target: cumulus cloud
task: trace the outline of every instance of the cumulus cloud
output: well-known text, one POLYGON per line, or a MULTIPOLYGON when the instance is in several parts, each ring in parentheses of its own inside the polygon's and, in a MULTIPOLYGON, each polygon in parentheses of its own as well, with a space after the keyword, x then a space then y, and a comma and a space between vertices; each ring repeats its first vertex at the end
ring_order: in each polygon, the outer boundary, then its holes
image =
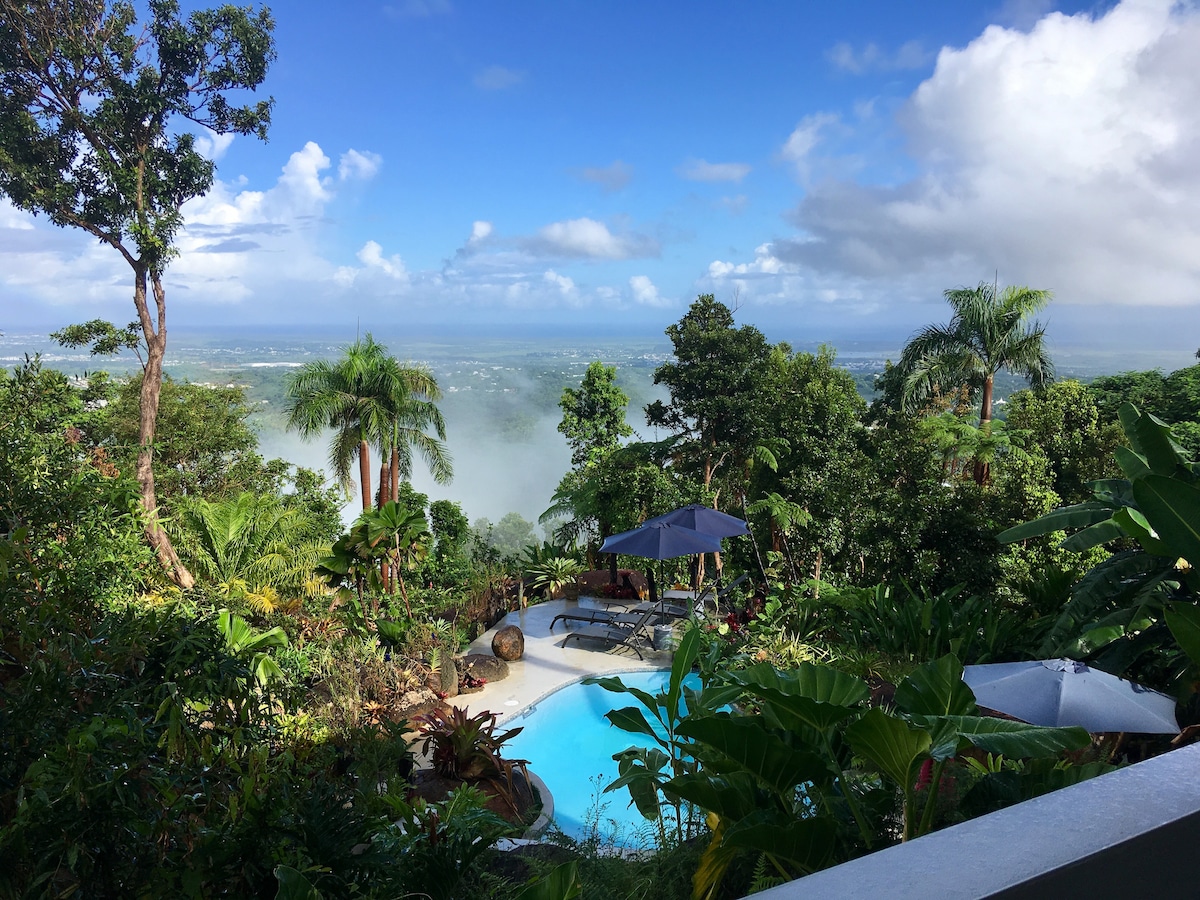
POLYGON ((574 280, 567 276, 561 275, 553 270, 547 270, 543 276, 543 280, 557 289, 561 296, 568 298, 575 296, 577 293, 577 288, 574 280))
POLYGON ((613 192, 618 191, 627 186, 632 177, 632 168, 618 159, 607 167, 588 167, 580 170, 579 176, 582 180, 598 184, 607 191, 613 192))
POLYGON ((689 159, 677 170, 680 176, 688 180, 706 182, 740 182, 751 170, 751 166, 744 163, 711 163, 701 159, 689 159))
MULTIPOLYGON (((821 289, 863 309, 871 303, 937 296, 943 288, 1000 275, 1000 280, 1053 290, 1059 304, 1179 306, 1200 304, 1200 70, 1193 63, 1200 50, 1200 15, 1194 7, 1165 0, 1126 0, 1101 13, 1048 14, 1027 31, 993 25, 965 47, 942 49, 933 74, 911 96, 896 119, 907 141, 909 172, 894 183, 829 177, 812 184, 787 218, 798 230, 765 243, 752 261, 717 261, 709 267, 709 279, 744 279, 751 288, 776 296, 786 283, 798 299, 821 289)), ((830 130, 851 127, 829 112, 802 119, 780 154, 804 177, 830 130)))
POLYGON ((493 65, 482 70, 475 75, 473 82, 477 88, 487 91, 500 91, 518 85, 524 81, 524 73, 497 65, 493 65))
POLYGON ((366 152, 351 149, 340 156, 338 171, 339 180, 369 180, 376 175, 382 164, 382 157, 376 153, 366 152))
POLYGON ((802 181, 806 180, 811 172, 812 162, 811 157, 822 137, 822 132, 840 122, 840 117, 834 113, 823 112, 805 116, 791 133, 780 152, 780 156, 787 162, 791 164, 802 181))
POLYGON ((200 126, 200 133, 196 136, 195 147, 198 152, 207 159, 218 162, 233 142, 235 135, 231 133, 220 134, 206 127, 200 126))
POLYGON ((659 251, 657 242, 648 237, 635 234, 613 234, 604 223, 585 217, 550 224, 541 229, 535 237, 522 241, 524 248, 535 255, 560 257, 616 260, 657 256, 659 251))
POLYGON ((934 55, 924 48, 920 42, 915 40, 904 43, 893 52, 889 52, 873 42, 865 45, 858 49, 846 42, 838 42, 826 54, 828 59, 840 70, 857 75, 873 72, 887 72, 918 69, 922 68, 932 61, 934 55))
POLYGON ((657 288, 648 276, 642 275, 636 275, 628 279, 634 302, 640 306, 659 307, 671 306, 672 301, 661 296, 657 288))

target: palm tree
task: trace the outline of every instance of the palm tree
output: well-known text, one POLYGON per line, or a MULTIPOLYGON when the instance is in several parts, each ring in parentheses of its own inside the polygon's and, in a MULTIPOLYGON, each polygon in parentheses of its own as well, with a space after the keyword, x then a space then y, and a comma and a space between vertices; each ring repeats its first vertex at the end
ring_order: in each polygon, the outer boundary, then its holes
MULTIPOLYGON (((1036 389, 1054 380, 1054 369, 1044 343, 1044 326, 1029 318, 1049 303, 1051 293, 1012 285, 999 292, 995 284, 981 283, 978 287, 947 290, 944 295, 954 312, 949 325, 929 325, 912 336, 903 352, 898 366, 904 378, 903 405, 910 411, 920 407, 931 396, 959 386, 981 391, 980 428, 986 430, 992 418, 994 375, 1002 369, 1023 377, 1036 389)), ((982 483, 987 477, 987 464, 977 461, 975 468, 976 481, 982 483)))
POLYGON ((214 502, 196 498, 183 501, 179 516, 171 522, 182 555, 199 578, 212 584, 226 601, 239 598, 258 613, 268 613, 279 607, 292 605, 315 589, 311 574, 319 555, 319 547, 301 538, 307 524, 299 510, 286 509, 272 496, 245 492, 235 497, 214 502))
POLYGON ((1025 378, 1035 388, 1040 388, 1054 380, 1054 369, 1044 344, 1044 326, 1035 321, 1027 325, 1027 319, 1047 305, 1051 298, 1050 291, 1011 286, 998 293, 995 284, 981 283, 978 287, 947 290, 944 296, 955 312, 949 324, 927 326, 910 339, 901 356, 900 367, 905 377, 903 404, 911 410, 940 390, 961 385, 982 391, 980 425, 991 421, 994 375, 1002 369, 1025 378))
POLYGON ((307 439, 330 427, 334 431, 329 450, 329 464, 344 488, 352 485, 351 466, 353 459, 358 459, 363 509, 371 508, 370 471, 370 441, 381 432, 388 417, 380 387, 388 362, 385 349, 368 334, 344 349, 342 357, 333 363, 323 360, 307 363, 287 380, 287 428, 296 430, 307 439))
POLYGON ((394 358, 388 357, 379 370, 379 390, 382 409, 381 426, 374 441, 382 454, 390 454, 390 491, 384 491, 381 484, 380 505, 388 499, 398 500, 399 480, 411 478, 413 447, 421 455, 437 483, 446 484, 452 479, 452 462, 445 445, 445 422, 436 403, 442 396, 436 380, 430 371, 424 367, 400 365, 394 358), (427 433, 431 428, 436 437, 427 433))

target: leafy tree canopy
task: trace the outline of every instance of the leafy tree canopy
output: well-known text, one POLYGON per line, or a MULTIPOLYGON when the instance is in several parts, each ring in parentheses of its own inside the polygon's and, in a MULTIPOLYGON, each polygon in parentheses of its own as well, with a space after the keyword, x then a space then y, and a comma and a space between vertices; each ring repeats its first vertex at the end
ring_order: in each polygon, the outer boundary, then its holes
POLYGON ((577 466, 619 446, 620 440, 634 433, 625 420, 625 411, 630 398, 616 383, 616 367, 595 361, 590 364, 578 389, 565 388, 559 403, 563 416, 558 429, 566 438, 572 449, 572 463, 577 466))

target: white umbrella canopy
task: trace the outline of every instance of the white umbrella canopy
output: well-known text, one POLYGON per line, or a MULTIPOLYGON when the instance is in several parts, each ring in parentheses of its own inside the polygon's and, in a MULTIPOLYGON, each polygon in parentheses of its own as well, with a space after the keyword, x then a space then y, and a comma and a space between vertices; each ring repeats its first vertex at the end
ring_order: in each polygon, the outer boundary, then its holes
POLYGON ((1045 726, 1080 726, 1093 733, 1116 732, 1177 734, 1180 730, 1175 717, 1176 702, 1172 697, 1069 659, 965 666, 963 679, 975 694, 978 705, 1013 716, 1031 724, 1045 726))

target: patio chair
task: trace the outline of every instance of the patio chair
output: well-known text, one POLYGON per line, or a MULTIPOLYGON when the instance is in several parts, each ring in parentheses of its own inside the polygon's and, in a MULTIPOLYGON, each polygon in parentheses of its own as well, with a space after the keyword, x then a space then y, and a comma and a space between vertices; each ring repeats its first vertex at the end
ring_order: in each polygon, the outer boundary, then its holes
POLYGON ((640 621, 644 603, 622 611, 607 609, 603 610, 595 608, 579 608, 556 615, 550 625, 551 632, 558 620, 581 622, 587 624, 597 624, 615 627, 632 627, 640 621))
POLYGON ((653 609, 647 609, 638 615, 635 622, 631 622, 627 627, 611 624, 589 624, 569 633, 564 637, 563 647, 573 638, 582 638, 604 643, 607 648, 627 647, 635 652, 640 660, 644 658, 636 642, 646 640, 644 630, 660 615, 653 609))
MULTIPOLYGON (((749 577, 745 572, 728 585, 718 590, 715 585, 710 585, 693 601, 690 608, 686 605, 667 603, 665 599, 654 605, 664 619, 673 618, 686 618, 693 615, 700 617, 705 613, 705 604, 712 601, 716 607, 738 586, 749 577)), ((638 604, 630 612, 639 612, 651 605, 649 604, 638 604)))

